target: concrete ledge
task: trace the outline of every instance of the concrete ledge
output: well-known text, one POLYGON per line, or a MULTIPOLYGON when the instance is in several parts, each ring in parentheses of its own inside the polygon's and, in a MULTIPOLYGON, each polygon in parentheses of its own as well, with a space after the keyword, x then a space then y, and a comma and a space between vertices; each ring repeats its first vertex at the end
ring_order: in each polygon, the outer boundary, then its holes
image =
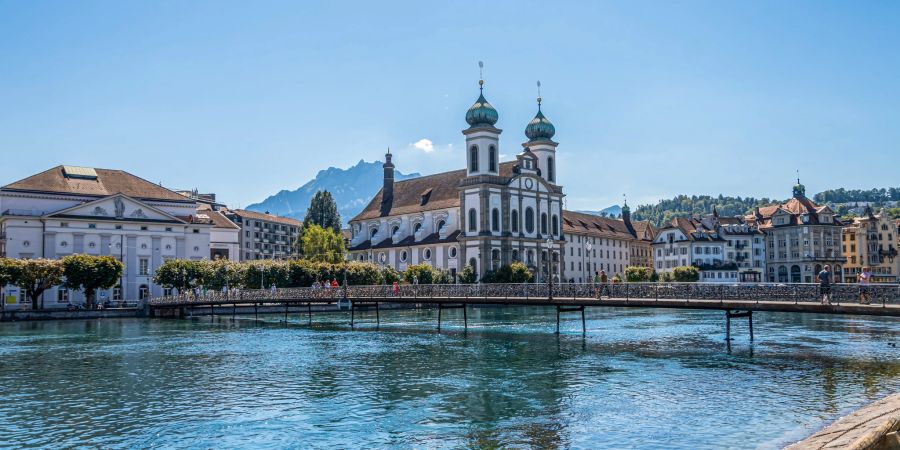
POLYGON ((796 450, 842 449, 857 450, 881 450, 900 449, 900 442, 897 438, 896 432, 900 429, 900 392, 870 404, 842 418, 818 432, 800 442, 790 445, 785 449, 796 450))
POLYGON ((0 312, 0 322, 20 321, 61 320, 94 319, 103 318, 119 318, 142 317, 145 310, 136 308, 122 308, 120 309, 88 310, 77 311, 59 310, 27 311, 4 311, 0 312))

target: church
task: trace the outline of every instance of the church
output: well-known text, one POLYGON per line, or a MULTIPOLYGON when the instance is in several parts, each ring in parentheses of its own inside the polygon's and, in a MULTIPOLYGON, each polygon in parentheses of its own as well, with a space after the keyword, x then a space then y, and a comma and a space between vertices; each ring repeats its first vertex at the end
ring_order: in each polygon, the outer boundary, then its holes
POLYGON ((515 261, 524 262, 534 273, 537 281, 546 281, 551 273, 555 282, 563 278, 565 240, 562 227, 563 189, 556 177, 556 152, 558 143, 553 141, 555 127, 541 112, 541 97, 537 98, 537 114, 524 128, 526 139, 514 161, 500 162, 502 130, 496 127, 500 115, 483 95, 484 81, 479 80, 480 95, 464 116, 469 128, 462 130, 465 140, 465 168, 397 182, 394 181, 394 166, 390 151, 385 155, 383 187, 360 213, 349 221, 351 231, 350 258, 404 270, 410 265, 426 263, 449 272, 454 279, 466 264, 471 265, 479 276, 515 261))

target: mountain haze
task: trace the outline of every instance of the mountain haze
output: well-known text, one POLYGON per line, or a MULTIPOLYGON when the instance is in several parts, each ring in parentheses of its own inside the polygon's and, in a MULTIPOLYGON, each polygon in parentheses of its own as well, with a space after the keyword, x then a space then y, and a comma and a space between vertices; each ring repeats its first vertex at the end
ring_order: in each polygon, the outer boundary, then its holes
MULTIPOLYGON (((342 220, 344 224, 363 209, 383 185, 383 161, 366 162, 361 159, 356 165, 346 169, 332 167, 319 171, 316 177, 293 191, 283 190, 267 198, 261 202, 248 205, 247 210, 269 213, 303 220, 310 201, 317 191, 326 190, 331 193, 337 205, 342 220)), ((404 174, 395 170, 395 181, 419 177, 420 173, 404 174)))

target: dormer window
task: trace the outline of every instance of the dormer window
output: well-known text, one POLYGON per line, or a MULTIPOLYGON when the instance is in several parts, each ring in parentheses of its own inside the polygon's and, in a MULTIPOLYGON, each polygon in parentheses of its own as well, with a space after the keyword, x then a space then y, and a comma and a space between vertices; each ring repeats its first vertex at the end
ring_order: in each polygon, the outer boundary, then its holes
POLYGON ((414 226, 414 233, 418 233, 422 227, 422 224, 420 223, 416 223, 414 226))
POLYGON ((376 227, 374 228, 372 228, 370 232, 370 238, 374 238, 377 234, 378 232, 378 228, 376 227))

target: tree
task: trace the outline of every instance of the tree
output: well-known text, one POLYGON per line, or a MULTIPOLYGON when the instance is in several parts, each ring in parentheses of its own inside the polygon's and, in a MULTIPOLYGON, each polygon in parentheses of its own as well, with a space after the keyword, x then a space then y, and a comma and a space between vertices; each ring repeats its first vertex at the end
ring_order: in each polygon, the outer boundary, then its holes
POLYGON ((172 259, 165 262, 157 268, 154 278, 154 283, 170 288, 176 288, 180 293, 203 284, 207 275, 206 268, 201 261, 197 261, 182 259, 172 259))
POLYGON ((53 286, 61 284, 63 275, 63 267, 59 260, 41 259, 30 259, 26 260, 18 260, 17 279, 12 282, 24 289, 27 297, 31 302, 32 309, 39 309, 38 299, 43 293, 46 290, 53 286))
MULTIPOLYGON (((520 262, 513 262, 512 264, 506 265, 502 265, 493 275, 493 282, 502 283, 527 283, 532 281, 533 275, 526 265, 520 262)), ((490 282, 483 279, 484 282, 490 282)))
POLYGON ((651 280, 652 274, 652 270, 649 268, 641 266, 627 266, 625 269, 625 277, 628 282, 647 282, 651 280))
POLYGON ((423 263, 422 264, 412 265, 408 266, 403 275, 405 281, 409 283, 428 284, 433 284, 435 279, 439 276, 429 264, 423 263))
POLYGON ((308 226, 305 226, 302 238, 302 253, 304 258, 313 261, 337 263, 341 262, 345 260, 345 248, 342 235, 330 228, 324 228, 316 224, 312 224, 308 226))
POLYGON ((1 288, 9 284, 13 284, 15 280, 18 280, 19 268, 18 260, 6 258, 0 258, 0 288, 1 288))
POLYGON ((674 281, 679 282, 694 282, 699 281, 700 276, 699 269, 693 266, 680 266, 674 268, 673 271, 674 281))
POLYGON ((87 309, 93 309, 95 302, 95 294, 98 289, 108 289, 117 285, 124 270, 124 264, 111 256, 98 256, 83 254, 74 254, 65 257, 60 260, 62 266, 64 278, 63 286, 68 289, 83 290, 85 295, 85 305, 87 309))
POLYGON ((339 234, 341 230, 341 219, 335 202, 330 192, 326 190, 322 190, 317 192, 311 200, 303 222, 304 233, 312 225, 316 225, 322 228, 330 229, 339 234))
POLYGON ((459 279, 460 283, 469 284, 475 283, 477 280, 477 274, 473 266, 468 264, 463 267, 459 274, 459 279))
POLYGON ((198 261, 201 268, 203 285, 209 289, 218 290, 225 288, 240 287, 244 277, 244 270, 246 266, 224 259, 220 259, 212 261, 198 261))

